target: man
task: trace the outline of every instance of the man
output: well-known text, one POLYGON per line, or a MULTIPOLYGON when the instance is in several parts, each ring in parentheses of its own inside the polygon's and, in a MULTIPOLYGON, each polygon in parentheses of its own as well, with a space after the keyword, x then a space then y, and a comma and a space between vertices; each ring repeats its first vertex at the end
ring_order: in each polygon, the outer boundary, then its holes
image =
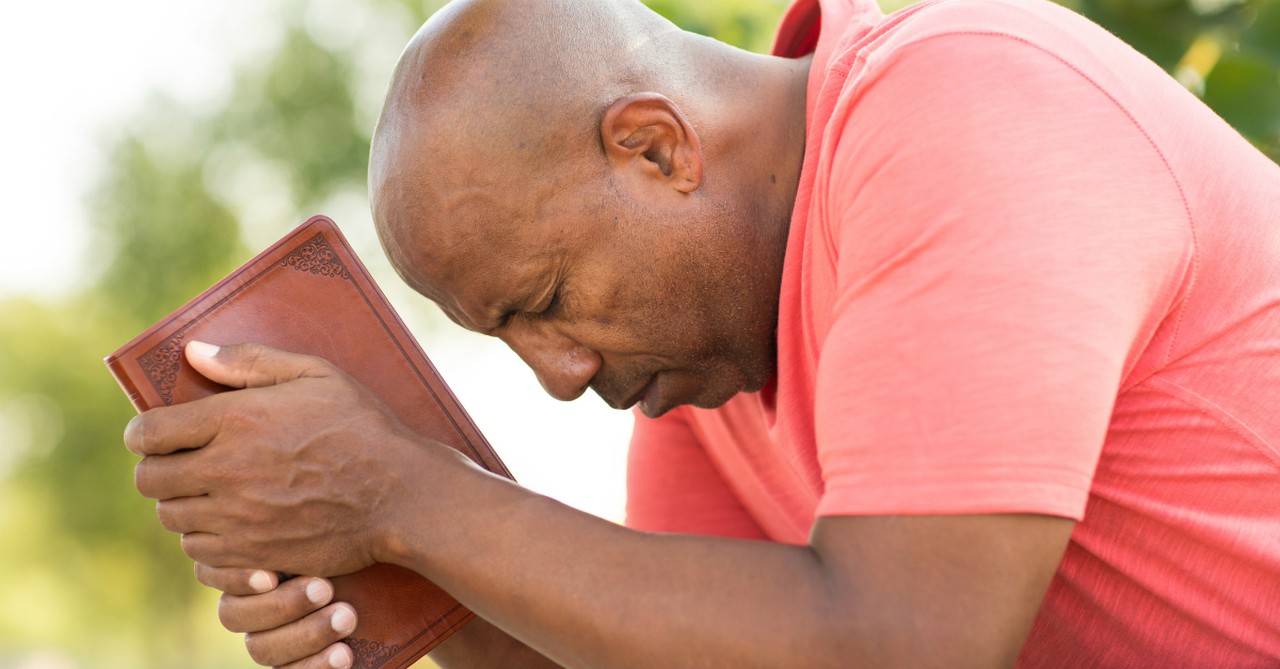
POLYGON ((201 581, 223 590, 223 622, 244 633, 258 662, 289 668, 347 666, 354 613, 317 577, 277 584, 273 571, 334 576, 380 560, 413 568, 443 586, 480 616, 438 651, 444 666, 798 666, 1273 666, 1280 658, 1280 452, 1274 407, 1280 385, 1280 171, 1150 63, 1081 18, 1052 5, 1001 0, 941 0, 885 17, 864 0, 799 0, 786 15, 773 57, 754 56, 678 30, 632 1, 478 0, 448 5, 417 34, 398 67, 374 141, 370 193, 383 244, 402 277, 462 326, 502 338, 532 367, 550 394, 570 400, 589 387, 616 408, 639 407, 630 460, 628 530, 591 518, 493 477, 400 426, 373 397, 322 361, 251 346, 189 346, 190 363, 215 381, 246 389, 140 416, 125 432, 130 449, 143 456, 137 483, 196 562, 201 581))

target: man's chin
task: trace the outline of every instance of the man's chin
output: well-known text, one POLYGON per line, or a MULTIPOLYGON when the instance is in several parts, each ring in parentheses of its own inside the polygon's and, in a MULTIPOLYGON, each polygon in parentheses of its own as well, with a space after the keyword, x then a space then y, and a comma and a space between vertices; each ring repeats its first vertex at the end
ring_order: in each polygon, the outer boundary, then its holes
POLYGON ((708 374, 704 375, 687 372, 668 372, 656 373, 639 393, 622 402, 609 401, 607 395, 596 390, 597 394, 612 408, 626 410, 633 406, 649 418, 657 418, 680 406, 691 406, 702 409, 714 409, 724 405, 742 391, 743 380, 740 375, 708 374))
POLYGON ((650 419, 655 419, 660 417, 672 409, 680 405, 659 405, 656 407, 651 407, 647 404, 642 402, 636 405, 640 412, 650 419))
POLYGON ((701 409, 715 409, 723 406, 741 392, 733 387, 716 387, 702 386, 690 397, 675 397, 671 395, 659 392, 651 392, 642 399, 637 406, 643 414, 650 418, 656 418, 679 406, 691 406, 701 409))

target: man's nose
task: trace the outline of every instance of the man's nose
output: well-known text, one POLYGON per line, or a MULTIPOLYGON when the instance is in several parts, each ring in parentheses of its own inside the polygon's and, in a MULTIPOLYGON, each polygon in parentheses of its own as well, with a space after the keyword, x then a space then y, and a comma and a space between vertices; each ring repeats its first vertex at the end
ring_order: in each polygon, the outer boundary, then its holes
POLYGON ((543 331, 527 330, 519 334, 508 334, 502 337, 508 345, 534 372, 542 386, 551 396, 563 401, 573 400, 582 395, 602 365, 602 358, 598 353, 560 334, 543 331))

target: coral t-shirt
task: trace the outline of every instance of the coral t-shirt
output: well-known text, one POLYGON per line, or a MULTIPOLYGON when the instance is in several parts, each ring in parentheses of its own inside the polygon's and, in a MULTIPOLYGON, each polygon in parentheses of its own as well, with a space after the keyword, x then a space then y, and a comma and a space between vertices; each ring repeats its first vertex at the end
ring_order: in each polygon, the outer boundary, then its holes
POLYGON ((1144 57, 1077 15, 1039 0, 937 0, 885 16, 866 0, 799 0, 785 16, 774 51, 791 58, 816 50, 809 80, 806 154, 789 235, 781 288, 776 379, 763 392, 739 395, 717 410, 681 407, 654 421, 638 415, 629 462, 628 523, 635 528, 806 542, 816 516, 1026 512, 1080 520, 1021 657, 1020 666, 1094 667, 1277 666, 1280 654, 1280 169, 1144 57))

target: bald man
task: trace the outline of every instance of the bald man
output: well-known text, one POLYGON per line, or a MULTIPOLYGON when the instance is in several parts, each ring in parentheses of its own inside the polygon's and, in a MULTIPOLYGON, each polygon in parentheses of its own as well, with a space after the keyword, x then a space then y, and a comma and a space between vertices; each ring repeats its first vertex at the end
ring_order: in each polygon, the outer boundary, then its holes
POLYGON ((452 451, 408 431, 362 388, 323 361, 248 345, 187 347, 194 368, 237 391, 140 416, 125 431, 128 447, 142 456, 137 484, 196 561, 200 580, 224 591, 221 616, 260 663, 294 669, 350 666, 344 638, 360 613, 333 598, 327 577, 383 561, 409 567, 440 584, 479 616, 433 655, 446 667, 1273 666, 1280 660, 1280 423, 1273 410, 1280 391, 1280 170, 1145 59, 1067 10, 1030 0, 940 0, 884 16, 866 0, 800 0, 787 12, 772 56, 751 55, 677 29, 632 0, 475 0, 450 4, 423 27, 401 58, 374 141, 369 185, 378 232, 399 274, 461 326, 501 338, 533 369, 549 394, 568 401, 590 388, 614 408, 639 408, 631 449, 627 529, 593 518, 482 472, 452 451), (278 584, 275 571, 313 575, 278 584))

